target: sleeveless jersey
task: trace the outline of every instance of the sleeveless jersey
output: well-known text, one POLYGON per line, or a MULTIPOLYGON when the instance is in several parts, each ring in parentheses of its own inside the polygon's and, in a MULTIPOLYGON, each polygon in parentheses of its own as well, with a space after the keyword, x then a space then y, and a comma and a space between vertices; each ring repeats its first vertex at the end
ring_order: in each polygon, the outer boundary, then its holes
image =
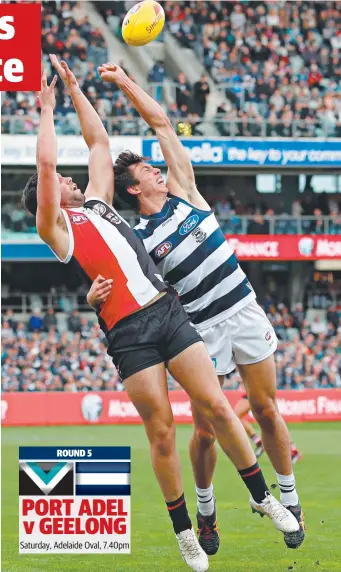
POLYGON ((134 229, 144 244, 163 279, 174 287, 178 293, 180 300, 192 322, 199 330, 213 325, 234 314, 256 297, 254 292, 245 274, 240 267, 236 257, 226 239, 213 212, 197 209, 181 198, 169 195, 161 211, 150 216, 141 216, 139 224, 134 229))
POLYGON ((99 199, 88 199, 83 208, 68 208, 62 210, 69 231, 69 249, 66 259, 61 261, 65 263, 71 262, 76 265, 89 285, 100 274, 107 279, 111 278, 113 281, 111 293, 98 312, 99 323, 105 334, 109 333, 118 321, 149 303, 159 293, 167 288, 140 241, 126 221, 119 216, 117 212, 99 199))

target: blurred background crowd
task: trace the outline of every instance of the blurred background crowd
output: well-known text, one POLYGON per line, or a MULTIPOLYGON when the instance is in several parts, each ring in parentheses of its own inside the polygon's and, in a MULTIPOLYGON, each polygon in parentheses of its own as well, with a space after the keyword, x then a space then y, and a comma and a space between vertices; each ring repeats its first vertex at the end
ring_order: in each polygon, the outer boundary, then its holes
MULTIPOLYGON (((61 328, 52 307, 45 315, 38 311, 33 312, 27 322, 20 322, 10 309, 2 317, 2 391, 58 391, 123 390, 123 385, 111 360, 106 354, 106 342, 97 324, 87 317, 81 316, 76 309, 68 317, 61 328)), ((326 388, 341 387, 341 310, 331 305, 328 310, 317 314, 312 320, 308 320, 302 305, 297 305, 292 313, 284 304, 279 304, 270 296, 266 296, 264 308, 276 331, 279 341, 279 345, 276 358, 278 389, 326 388)), ((240 378, 237 371, 226 378, 225 389, 236 389, 240 387, 240 378)), ((174 380, 169 379, 170 390, 180 388, 174 380)))
MULTIPOLYGON (((162 1, 166 15, 166 30, 170 31, 182 47, 191 50, 203 65, 204 72, 199 80, 190 84, 185 71, 175 76, 166 71, 166 62, 155 59, 149 71, 148 80, 151 86, 151 92, 165 107, 180 132, 186 135, 200 135, 210 92, 220 93, 221 97, 209 117, 218 134, 236 136, 341 136, 341 12, 337 2, 286 2, 281 0, 262 2, 228 2, 215 0, 211 1, 162 1), (173 97, 169 97, 162 88, 166 79, 171 83, 173 97)), ((112 134, 147 134, 151 132, 138 119, 135 111, 125 97, 111 84, 103 84, 95 68, 108 60, 108 48, 100 27, 94 27, 82 8, 82 2, 43 2, 42 29, 43 66, 51 70, 47 54, 54 53, 67 61, 78 79, 82 88, 112 134)), ((1 107, 3 132, 22 133, 36 132, 39 117, 34 93, 12 93, 3 94, 1 107)), ((93 3, 115 37, 121 38, 121 24, 126 11, 136 2, 122 1, 93 3)), ((58 132, 66 134, 79 133, 78 123, 69 98, 59 81, 56 115, 58 132)), ((158 40, 163 41, 166 31, 158 40)))
MULTIPOLYGON (((339 200, 324 193, 316 194, 310 192, 304 198, 295 200, 288 209, 283 202, 274 207, 272 197, 268 200, 262 198, 258 203, 243 201, 243 197, 234 191, 230 190, 220 196, 212 196, 208 200, 218 219, 224 232, 230 234, 303 234, 319 235, 324 234, 341 235, 341 194, 339 200)), ((3 238, 14 233, 36 234, 35 218, 27 213, 16 196, 10 195, 3 198, 2 205, 1 219, 3 232, 3 238)), ((129 223, 134 226, 138 220, 136 216, 130 213, 129 223)))

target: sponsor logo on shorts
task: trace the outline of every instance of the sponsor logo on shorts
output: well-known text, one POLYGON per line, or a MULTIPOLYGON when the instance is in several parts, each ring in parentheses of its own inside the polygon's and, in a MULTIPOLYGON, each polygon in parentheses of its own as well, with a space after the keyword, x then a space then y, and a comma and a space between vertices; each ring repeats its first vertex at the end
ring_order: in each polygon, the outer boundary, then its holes
POLYGON ((168 241, 162 243, 156 250, 155 254, 157 258, 162 258, 167 255, 172 248, 172 243, 168 241))
POLYGON ((265 335, 265 339, 266 341, 270 341, 272 337, 272 335, 271 331, 267 331, 265 335))
POLYGON ((89 221, 89 220, 86 216, 82 214, 77 214, 79 215, 71 215, 71 222, 75 224, 83 224, 89 221))
POLYGON ((180 228, 179 233, 183 236, 188 234, 194 228, 195 228, 199 221, 199 217, 196 214, 191 216, 187 219, 185 221, 180 228))
POLYGON ((196 241, 196 242, 200 244, 200 243, 204 242, 207 236, 206 232, 202 231, 199 227, 192 232, 192 235, 196 241))
POLYGON ((217 367, 217 358, 211 358, 212 360, 213 365, 216 370, 217 367))

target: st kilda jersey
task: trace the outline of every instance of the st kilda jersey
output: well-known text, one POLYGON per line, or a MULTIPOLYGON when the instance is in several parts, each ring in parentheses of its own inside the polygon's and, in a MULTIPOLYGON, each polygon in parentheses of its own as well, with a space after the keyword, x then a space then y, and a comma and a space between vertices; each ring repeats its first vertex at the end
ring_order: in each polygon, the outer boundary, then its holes
POLYGON ((104 278, 113 280, 111 292, 106 302, 102 305, 98 315, 100 326, 107 335, 119 320, 136 311, 148 303, 162 291, 167 288, 140 240, 124 219, 114 209, 98 198, 89 198, 83 207, 62 209, 69 233, 69 248, 67 256, 62 262, 66 263, 70 262, 77 266, 83 276, 90 285, 100 273, 104 278))

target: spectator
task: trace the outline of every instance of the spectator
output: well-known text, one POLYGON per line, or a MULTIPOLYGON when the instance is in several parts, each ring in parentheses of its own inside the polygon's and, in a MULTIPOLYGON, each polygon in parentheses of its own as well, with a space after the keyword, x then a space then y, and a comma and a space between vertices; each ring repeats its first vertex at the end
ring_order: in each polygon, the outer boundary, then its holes
POLYGON ((75 333, 77 332, 81 332, 82 323, 79 314, 78 310, 73 310, 72 314, 69 317, 67 322, 68 328, 71 332, 75 333))
POLYGON ((53 328, 57 328, 57 320, 53 308, 49 308, 46 315, 44 316, 43 323, 44 331, 48 331, 53 328))
POLYGON ((326 333, 327 331, 327 324, 321 320, 320 316, 316 316, 311 326, 311 329, 312 333, 317 334, 326 333))
POLYGON ((155 62, 148 74, 148 82, 157 83, 163 83, 164 80, 166 76, 166 74, 164 66, 162 62, 155 62))
POLYGON ((208 84, 208 80, 206 74, 202 74, 199 81, 194 84, 193 89, 193 99, 197 106, 197 111, 200 117, 204 116, 205 114, 207 99, 210 93, 210 89, 208 84))
POLYGON ((191 95, 191 89, 190 85, 187 81, 184 73, 182 71, 178 76, 176 84, 176 103, 178 108, 181 108, 182 104, 188 106, 190 101, 191 95))
POLYGON ((339 323, 339 314, 335 305, 332 305, 327 312, 326 318, 327 316, 327 321, 331 323, 336 331, 336 329, 339 323))
POLYGON ((35 309, 34 311, 33 309, 33 313, 29 320, 28 325, 28 330, 32 332, 37 331, 41 331, 43 327, 43 319, 40 314, 40 310, 39 309, 35 309))

